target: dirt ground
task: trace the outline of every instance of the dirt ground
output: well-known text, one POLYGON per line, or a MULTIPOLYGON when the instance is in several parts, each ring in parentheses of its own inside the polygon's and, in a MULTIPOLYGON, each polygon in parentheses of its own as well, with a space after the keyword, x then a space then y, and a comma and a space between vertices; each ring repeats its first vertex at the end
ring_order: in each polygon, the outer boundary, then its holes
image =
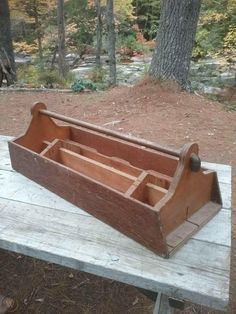
MULTIPOLYGON (((226 111, 222 104, 207 100, 201 96, 182 92, 173 86, 162 86, 147 81, 135 87, 118 87, 106 92, 98 92, 79 94, 47 92, 0 92, 0 134, 16 136, 23 132, 29 123, 30 115, 30 107, 35 100, 45 102, 50 110, 119 131, 153 141, 161 145, 178 149, 186 142, 195 141, 200 145, 200 156, 203 160, 233 165, 233 208, 235 208, 236 158, 236 111, 226 111)), ((0 255, 0 294, 12 296, 18 300, 18 306, 15 313, 23 314, 27 313, 60 314, 68 313, 79 314, 91 313, 108 314, 130 313, 145 314, 151 313, 154 303, 134 288, 126 285, 37 260, 1 250, 0 255)), ((233 210, 232 235, 233 246, 232 251, 231 274, 231 301, 229 313, 236 313, 236 225, 235 210, 233 210)), ((184 314, 197 313, 220 313, 188 304, 184 314)))

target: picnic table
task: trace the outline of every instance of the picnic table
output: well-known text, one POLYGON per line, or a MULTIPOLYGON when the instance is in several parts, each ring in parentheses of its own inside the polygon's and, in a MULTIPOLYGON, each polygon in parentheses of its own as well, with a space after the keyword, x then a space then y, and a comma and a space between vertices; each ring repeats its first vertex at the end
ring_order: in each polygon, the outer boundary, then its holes
POLYGON ((223 207, 219 213, 185 244, 175 255, 168 259, 160 257, 114 229, 93 217, 81 209, 71 204, 32 181, 12 170, 10 160, 7 143, 12 137, 0 136, 0 248, 8 250, 89 273, 108 278, 158 293, 154 313, 164 314, 173 312, 170 305, 176 302, 189 301, 216 309, 227 310, 229 299, 230 259, 231 245, 231 167, 227 165, 208 163, 203 162, 203 166, 217 171, 223 200, 223 207))

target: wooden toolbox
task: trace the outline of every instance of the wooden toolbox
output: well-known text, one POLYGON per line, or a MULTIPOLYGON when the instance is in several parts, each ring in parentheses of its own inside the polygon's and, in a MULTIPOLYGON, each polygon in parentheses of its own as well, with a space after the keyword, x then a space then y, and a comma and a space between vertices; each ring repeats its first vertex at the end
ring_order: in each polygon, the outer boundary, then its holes
POLYGON ((90 124, 70 118, 48 111, 43 103, 36 103, 32 109, 32 119, 28 129, 25 134, 9 142, 9 150, 13 169, 19 172, 81 208, 162 256, 167 258, 204 224, 220 210, 222 204, 216 172, 209 170, 203 169, 198 155, 198 147, 196 143, 186 144, 180 152, 173 151, 143 140, 127 136, 90 124), (61 126, 55 123, 53 119, 61 120, 70 124, 61 126))

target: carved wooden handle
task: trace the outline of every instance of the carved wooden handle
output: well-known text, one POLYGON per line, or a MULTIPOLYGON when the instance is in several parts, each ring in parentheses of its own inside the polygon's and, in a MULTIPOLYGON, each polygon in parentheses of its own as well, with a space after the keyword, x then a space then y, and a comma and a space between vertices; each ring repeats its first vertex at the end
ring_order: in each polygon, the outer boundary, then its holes
MULTIPOLYGON (((40 102, 36 102, 33 106, 31 110, 32 115, 40 114, 59 120, 82 127, 111 136, 136 144, 152 149, 157 150, 163 153, 178 157, 180 157, 180 152, 175 150, 171 150, 167 148, 163 147, 151 142, 145 140, 130 136, 125 135, 105 128, 79 120, 71 118, 65 116, 54 112, 48 111, 45 104, 40 102)), ((201 168, 201 163, 200 159, 197 154, 193 154, 191 157, 190 167, 192 171, 197 171, 201 168)))

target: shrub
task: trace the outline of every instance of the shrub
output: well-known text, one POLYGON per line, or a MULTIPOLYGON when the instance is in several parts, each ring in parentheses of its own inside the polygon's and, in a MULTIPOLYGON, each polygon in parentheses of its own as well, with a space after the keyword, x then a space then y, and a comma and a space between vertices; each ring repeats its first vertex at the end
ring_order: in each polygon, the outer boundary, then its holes
POLYGON ((39 72, 38 68, 35 66, 33 65, 24 64, 20 65, 17 65, 17 75, 18 81, 19 83, 28 84, 33 87, 37 87, 39 84, 38 82, 39 72))
POLYGON ((38 81, 46 87, 49 88, 60 87, 64 87, 66 84, 66 80, 62 78, 61 77, 58 72, 59 71, 53 70, 46 70, 41 72, 40 72, 39 76, 38 81))
POLYGON ((136 53, 141 53, 149 52, 149 48, 143 43, 138 42, 138 41, 134 35, 130 35, 126 37, 119 38, 118 44, 120 53, 122 55, 129 55, 130 57, 134 55, 136 51, 136 53))
POLYGON ((71 89, 75 92, 80 92, 85 90, 86 89, 93 90, 94 92, 97 88, 96 84, 94 84, 91 80, 79 79, 80 80, 76 80, 71 86, 71 89))
POLYGON ((88 76, 89 80, 91 80, 93 82, 99 83, 103 83, 105 80, 106 72, 104 68, 100 66, 99 68, 99 66, 95 66, 95 68, 94 66, 90 72, 89 72, 88 76))

